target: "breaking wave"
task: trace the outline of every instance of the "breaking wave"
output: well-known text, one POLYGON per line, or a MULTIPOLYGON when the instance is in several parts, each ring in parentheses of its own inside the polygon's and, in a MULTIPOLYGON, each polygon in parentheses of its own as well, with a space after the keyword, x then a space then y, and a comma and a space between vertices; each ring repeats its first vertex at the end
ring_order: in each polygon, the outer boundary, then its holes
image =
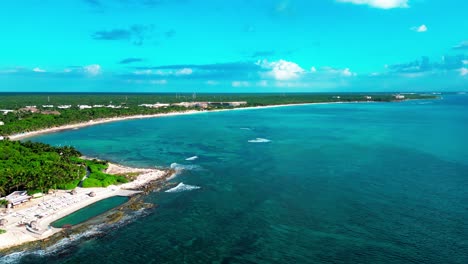
POLYGON ((123 227, 138 218, 143 217, 149 214, 148 209, 141 209, 130 214, 127 214, 114 224, 98 224, 93 226, 88 230, 84 232, 70 235, 69 237, 62 239, 44 249, 38 249, 26 250, 5 255, 0 255, 0 264, 14 264, 22 262, 23 257, 36 257, 40 258, 45 257, 58 255, 63 253, 72 249, 84 241, 105 235, 111 229, 123 227))
POLYGON ((271 140, 262 138, 255 138, 257 139, 248 140, 249 143, 266 143, 271 142, 271 140))
POLYGON ((47 256, 54 255, 62 251, 63 251, 72 246, 79 243, 82 239, 88 239, 96 236, 102 234, 102 231, 99 230, 98 227, 95 227, 83 233, 75 234, 71 235, 70 237, 59 240, 58 242, 44 249, 37 250, 16 252, 3 256, 0 255, 0 263, 6 263, 11 264, 16 263, 20 263, 22 258, 26 256, 38 256, 42 257, 47 256))
POLYGON ((174 171, 178 172, 186 170, 200 170, 201 168, 200 166, 196 165, 187 165, 175 163, 172 163, 170 166, 170 168, 176 170, 174 171))
POLYGON ((199 156, 195 156, 185 159, 187 161, 193 161, 199 158, 197 157, 199 156))
POLYGON ((171 193, 175 193, 199 189, 202 187, 191 185, 187 185, 182 182, 177 185, 177 186, 165 191, 166 192, 171 193))

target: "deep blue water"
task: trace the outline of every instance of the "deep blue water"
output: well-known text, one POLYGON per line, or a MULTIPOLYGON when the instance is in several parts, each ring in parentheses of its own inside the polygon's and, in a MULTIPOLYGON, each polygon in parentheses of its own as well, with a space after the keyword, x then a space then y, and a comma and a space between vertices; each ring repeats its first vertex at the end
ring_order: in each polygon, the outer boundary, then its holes
POLYGON ((468 96, 446 96, 443 100, 395 103, 343 104, 315 105, 198 114, 194 115, 118 122, 37 137, 33 140, 59 145, 73 145, 87 155, 138 167, 170 166, 187 169, 172 181, 202 188, 190 191, 150 194, 146 200, 160 205, 154 212, 102 237, 85 240, 56 254, 23 254, 15 259, 23 263, 468 263, 468 96), (267 139, 271 142, 250 143, 257 138, 267 139), (192 161, 184 160, 193 156, 200 157, 192 161))

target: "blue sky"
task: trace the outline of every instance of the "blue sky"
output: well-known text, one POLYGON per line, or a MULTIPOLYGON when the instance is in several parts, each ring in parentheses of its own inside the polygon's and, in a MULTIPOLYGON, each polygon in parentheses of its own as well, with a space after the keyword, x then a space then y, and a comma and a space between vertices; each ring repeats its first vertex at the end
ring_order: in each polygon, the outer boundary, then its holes
POLYGON ((0 63, 0 91, 103 91, 126 92, 257 92, 397 91, 422 91, 427 90, 450 91, 468 90, 468 2, 455 0, 255 0, 223 1, 219 0, 4 0, 0 5, 0 31, 2 35, 0 63))

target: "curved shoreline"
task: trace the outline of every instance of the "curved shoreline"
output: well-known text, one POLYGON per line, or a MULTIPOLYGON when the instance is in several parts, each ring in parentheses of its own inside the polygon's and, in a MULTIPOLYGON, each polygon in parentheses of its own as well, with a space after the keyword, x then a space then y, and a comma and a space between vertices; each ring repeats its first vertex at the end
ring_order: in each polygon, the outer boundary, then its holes
MULTIPOLYGON (((325 102, 323 103, 307 103, 293 104, 271 105, 266 106, 246 107, 242 107, 230 109, 221 109, 204 111, 202 110, 191 110, 179 112, 167 113, 162 113, 146 115, 137 115, 116 117, 93 120, 88 121, 74 124, 70 124, 61 126, 42 129, 34 131, 16 134, 7 137, 11 140, 19 140, 36 136, 44 134, 53 133, 62 131, 67 130, 77 129, 90 126, 108 123, 128 120, 141 119, 175 116, 197 114, 202 113, 221 112, 225 111, 244 110, 260 109, 282 107, 293 106, 312 105, 331 104, 354 103, 360 103, 358 102, 325 102)), ((362 103, 368 103, 367 101, 362 103)))

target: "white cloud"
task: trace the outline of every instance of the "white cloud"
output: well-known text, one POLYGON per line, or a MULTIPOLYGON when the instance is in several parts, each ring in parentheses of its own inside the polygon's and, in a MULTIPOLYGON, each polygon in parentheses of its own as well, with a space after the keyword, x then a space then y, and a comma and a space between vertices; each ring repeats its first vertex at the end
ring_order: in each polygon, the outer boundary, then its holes
POLYGON ((233 81, 231 85, 233 86, 231 87, 246 87, 250 86, 250 83, 246 81, 233 81))
POLYGON ((386 9, 399 8, 408 8, 409 6, 408 4, 409 0, 336 0, 339 2, 349 3, 361 5, 368 5, 374 8, 386 9))
POLYGON ((158 70, 154 71, 149 69, 143 70, 138 70, 134 72, 134 74, 139 75, 150 75, 167 76, 176 75, 174 76, 187 75, 191 75, 193 72, 194 71, 190 68, 185 68, 178 70, 174 71, 168 70, 158 70))
POLYGON ((232 87, 265 87, 269 86, 269 82, 266 80, 262 80, 254 82, 244 81, 233 81, 231 84, 232 87))
POLYGON ((461 68, 460 71, 460 75, 463 76, 467 76, 468 74, 468 68, 461 68))
POLYGON ((47 72, 45 70, 38 67, 35 67, 33 70, 33 72, 41 72, 39 73, 47 72))
POLYGON ((84 72, 92 76, 96 76, 100 74, 101 74, 102 70, 100 65, 96 64, 91 64, 93 65, 88 65, 83 67, 84 72))
POLYGON ((164 85, 167 84, 167 80, 152 80, 151 79, 150 84, 160 85, 164 85))
POLYGON ((220 83, 218 82, 213 80, 209 80, 205 82, 207 85, 214 85, 212 86, 217 85, 220 83))
POLYGON ((267 80, 262 80, 258 82, 257 81, 257 86, 266 87, 269 85, 267 80))
POLYGON ((257 64, 263 68, 271 70, 266 74, 277 80, 282 81, 296 79, 302 74, 307 72, 297 64, 293 62, 289 62, 284 60, 274 61, 275 62, 270 62, 266 60, 258 61, 257 64))
POLYGON ((193 72, 194 71, 190 68, 185 68, 181 69, 175 72, 177 73, 174 74, 179 75, 191 75, 193 72))
POLYGON ((461 62, 465 65, 468 65, 468 60, 464 60, 461 62))
POLYGON ((347 77, 351 76, 355 76, 357 74, 352 72, 351 72, 349 68, 345 68, 347 69, 342 70, 341 74, 344 76, 348 76, 347 77))
POLYGON ((310 72, 313 73, 317 72, 317 69, 315 67, 311 67, 310 72))
POLYGON ((349 68, 339 69, 334 68, 330 67, 323 67, 321 70, 334 75, 338 75, 346 77, 350 77, 358 75, 356 73, 351 71, 349 68))
POLYGON ((134 74, 139 75, 151 75, 152 73, 152 71, 150 70, 137 70, 139 71, 135 71, 134 74))
POLYGON ((427 31, 428 29, 426 25, 422 24, 422 25, 416 27, 412 27, 411 30, 416 31, 414 32, 422 33, 427 31))

